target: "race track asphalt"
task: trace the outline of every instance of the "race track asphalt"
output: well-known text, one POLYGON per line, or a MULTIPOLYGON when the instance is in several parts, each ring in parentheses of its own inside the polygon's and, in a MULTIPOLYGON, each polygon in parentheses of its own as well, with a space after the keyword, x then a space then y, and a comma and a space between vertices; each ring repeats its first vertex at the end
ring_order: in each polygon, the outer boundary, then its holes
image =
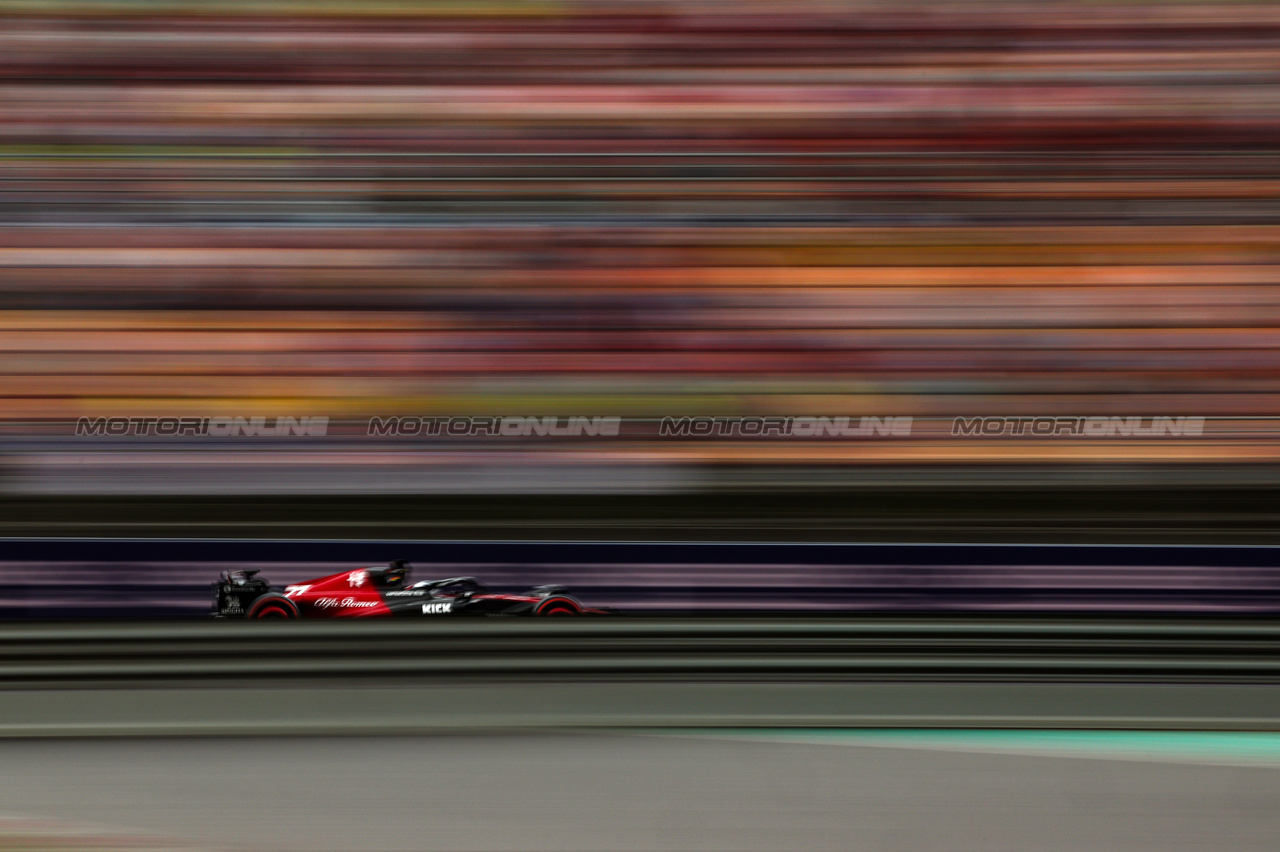
MULTIPOLYGON (((0 741, 0 814, 151 832, 196 846, 266 850, 387 850, 854 850, 981 852, 1056 850, 1186 851, 1275 850, 1280 830, 1280 760, 1241 765, 1229 752, 1171 750, 1158 743, 1142 757, 1087 742, 1070 757, 1026 753, 1026 734, 1003 754, 971 750, 954 742, 868 745, 860 738, 781 741, 754 735, 515 734, 412 737, 0 741)), ((999 747, 1000 735, 987 733, 979 749, 999 747)))

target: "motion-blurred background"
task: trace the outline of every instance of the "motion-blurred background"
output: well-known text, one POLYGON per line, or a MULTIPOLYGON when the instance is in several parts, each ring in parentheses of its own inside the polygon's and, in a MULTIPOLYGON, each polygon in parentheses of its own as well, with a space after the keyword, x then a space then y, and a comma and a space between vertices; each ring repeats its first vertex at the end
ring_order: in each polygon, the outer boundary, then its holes
POLYGON ((0 0, 0 848, 351 850, 744 850, 1273 850, 1280 827, 1280 498, 1280 3, 1163 0, 0 0), (597 619, 358 619, 278 624, 208 619, 209 581, 233 566, 284 584, 392 559, 413 561, 418 579, 474 574, 503 592, 554 582, 624 615, 597 619))
POLYGON ((7 532, 308 529, 416 533, 474 529, 528 535, 860 537, 868 528, 905 537, 974 537, 1263 540, 1271 537, 1280 435, 1277 365, 1280 361, 1280 10, 1270 3, 605 0, 455 2, 16 0, 0 5, 0 472, 7 532), (662 416, 912 417, 909 436, 685 439, 657 434, 662 416), (368 436, 370 416, 623 417, 617 438, 368 436), (329 417, 326 436, 75 435, 79 417, 329 417), (1206 418, 1200 435, 953 434, 958 417, 1206 418))

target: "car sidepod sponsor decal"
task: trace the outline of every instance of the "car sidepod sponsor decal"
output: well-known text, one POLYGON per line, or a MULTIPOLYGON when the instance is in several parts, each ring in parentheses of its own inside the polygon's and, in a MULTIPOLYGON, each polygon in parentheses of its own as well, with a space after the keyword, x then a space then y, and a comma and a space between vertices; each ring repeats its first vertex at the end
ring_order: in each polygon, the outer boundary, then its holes
POLYGON ((347 597, 342 599, 334 598, 321 598, 316 600, 315 606, 322 609, 339 608, 371 608, 379 606, 379 601, 364 601, 351 597, 347 597))

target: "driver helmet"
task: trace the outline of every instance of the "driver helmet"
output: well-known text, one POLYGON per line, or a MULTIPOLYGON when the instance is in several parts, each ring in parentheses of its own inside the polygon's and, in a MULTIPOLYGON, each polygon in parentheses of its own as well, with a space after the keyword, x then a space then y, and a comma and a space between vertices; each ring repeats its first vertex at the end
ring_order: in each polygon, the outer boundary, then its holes
POLYGON ((388 567, 383 574, 384 585, 389 588, 398 588, 404 586, 409 574, 409 565, 403 560, 397 560, 390 563, 388 567))

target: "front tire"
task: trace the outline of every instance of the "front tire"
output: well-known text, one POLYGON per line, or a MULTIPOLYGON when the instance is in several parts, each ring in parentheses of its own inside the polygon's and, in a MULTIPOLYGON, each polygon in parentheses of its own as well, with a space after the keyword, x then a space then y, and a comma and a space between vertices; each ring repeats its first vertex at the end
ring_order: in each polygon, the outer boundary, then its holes
POLYGON ((565 598, 552 598, 540 604, 536 610, 536 614, 542 616, 575 616, 581 614, 581 608, 574 602, 565 598))

